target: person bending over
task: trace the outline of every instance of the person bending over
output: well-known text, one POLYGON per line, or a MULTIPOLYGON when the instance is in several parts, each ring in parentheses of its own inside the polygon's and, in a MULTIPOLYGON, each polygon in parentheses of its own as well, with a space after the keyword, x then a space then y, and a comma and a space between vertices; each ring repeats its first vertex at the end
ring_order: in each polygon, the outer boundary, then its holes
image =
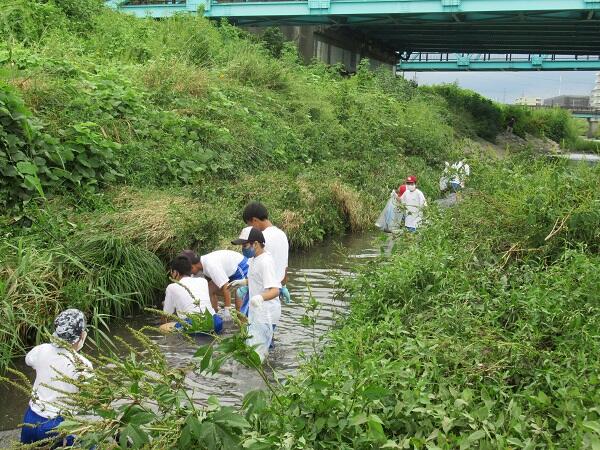
MULTIPOLYGON (((185 256, 180 255, 174 258, 170 264, 170 277, 175 281, 167 286, 165 293, 165 298, 163 311, 168 314, 175 314, 184 322, 188 324, 193 323, 189 316, 193 314, 202 314, 208 310, 213 317, 213 328, 216 333, 221 333, 223 326, 223 321, 221 317, 216 314, 211 304, 207 279, 199 277, 192 277, 192 266, 190 260, 185 256)), ((167 322, 167 318, 163 318, 163 323, 159 329, 164 332, 169 332, 182 329, 183 325, 179 322, 167 322)))

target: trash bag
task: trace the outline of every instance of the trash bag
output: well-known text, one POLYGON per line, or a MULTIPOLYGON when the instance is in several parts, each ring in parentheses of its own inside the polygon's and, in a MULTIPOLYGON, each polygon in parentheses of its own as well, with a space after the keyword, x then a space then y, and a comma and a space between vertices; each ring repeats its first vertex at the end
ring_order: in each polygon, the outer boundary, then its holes
POLYGON ((385 232, 390 232, 395 231, 401 228, 403 219, 403 215, 398 208, 399 199, 395 191, 392 191, 389 199, 385 207, 379 216, 375 224, 380 229, 385 232))
POLYGON ((440 179, 439 184, 439 188, 442 193, 448 189, 448 178, 444 176, 443 175, 440 179))
POLYGON ((268 354, 270 345, 273 338, 273 325, 271 315, 264 305, 258 308, 251 306, 249 313, 249 320, 248 333, 250 336, 246 341, 247 346, 254 347, 262 363, 268 354))

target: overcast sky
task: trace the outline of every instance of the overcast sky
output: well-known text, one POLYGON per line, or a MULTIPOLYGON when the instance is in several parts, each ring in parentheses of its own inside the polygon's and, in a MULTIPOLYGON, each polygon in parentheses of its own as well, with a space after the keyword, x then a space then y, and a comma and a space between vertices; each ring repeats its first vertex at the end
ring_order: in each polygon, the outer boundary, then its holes
POLYGON ((559 95, 589 95, 595 83, 595 72, 448 72, 404 72, 405 78, 412 79, 416 77, 416 81, 422 85, 457 82, 461 87, 471 89, 489 98, 500 102, 513 103, 515 99, 522 96, 547 98, 559 95))

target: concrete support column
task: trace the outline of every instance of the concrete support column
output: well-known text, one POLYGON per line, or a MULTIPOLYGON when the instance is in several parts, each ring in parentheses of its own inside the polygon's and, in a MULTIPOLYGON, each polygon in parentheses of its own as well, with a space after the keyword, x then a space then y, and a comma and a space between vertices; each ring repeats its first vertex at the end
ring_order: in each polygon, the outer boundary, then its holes
POLYGON ((590 138, 596 137, 595 136, 598 130, 599 124, 599 123, 598 119, 590 118, 587 119, 588 123, 588 128, 587 137, 590 138))

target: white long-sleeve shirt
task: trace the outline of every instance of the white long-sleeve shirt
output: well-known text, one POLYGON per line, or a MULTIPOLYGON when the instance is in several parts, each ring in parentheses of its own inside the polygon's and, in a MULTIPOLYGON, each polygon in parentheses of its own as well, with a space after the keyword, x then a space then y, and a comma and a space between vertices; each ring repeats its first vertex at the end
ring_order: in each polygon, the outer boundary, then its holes
POLYGON ((415 191, 411 191, 407 189, 400 199, 401 204, 405 207, 406 211, 405 220, 405 226, 408 227, 417 228, 422 220, 423 215, 422 210, 427 204, 424 194, 419 189, 415 189, 415 191))

